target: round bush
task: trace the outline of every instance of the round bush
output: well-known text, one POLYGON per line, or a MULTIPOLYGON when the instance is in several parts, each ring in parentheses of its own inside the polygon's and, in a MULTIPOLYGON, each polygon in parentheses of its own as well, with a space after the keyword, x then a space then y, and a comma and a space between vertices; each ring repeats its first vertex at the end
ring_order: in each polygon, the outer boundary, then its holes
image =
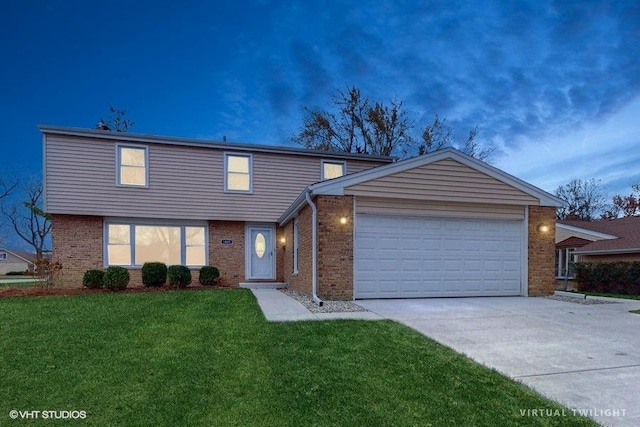
POLYGON ((200 269, 199 274, 199 283, 204 286, 212 286, 216 284, 220 276, 220 272, 217 267, 209 266, 205 266, 200 269))
POLYGON ((103 281, 104 286, 112 291, 120 291, 125 289, 128 284, 130 279, 130 275, 127 269, 123 267, 115 266, 109 266, 104 274, 103 281))
POLYGON ((169 285, 176 286, 182 288, 184 288, 190 284, 192 280, 191 272, 188 267, 180 265, 173 265, 168 268, 169 285))
POLYGON ((164 263, 158 262, 148 262, 143 264, 141 272, 142 276, 142 281, 144 286, 153 287, 159 287, 165 284, 167 279, 167 267, 164 263))
POLYGON ((103 287, 104 272, 103 270, 91 269, 93 270, 88 270, 84 273, 82 282, 85 287, 93 289, 97 289, 103 287))

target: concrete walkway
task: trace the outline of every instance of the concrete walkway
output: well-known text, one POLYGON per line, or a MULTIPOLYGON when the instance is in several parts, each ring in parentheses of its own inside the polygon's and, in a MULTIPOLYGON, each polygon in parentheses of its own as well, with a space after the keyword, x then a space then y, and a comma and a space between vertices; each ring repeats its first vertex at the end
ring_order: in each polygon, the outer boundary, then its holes
POLYGON ((375 313, 366 311, 358 312, 342 312, 320 313, 313 313, 298 301, 275 289, 252 289, 252 293, 254 294, 263 313, 267 321, 275 322, 292 321, 322 320, 345 319, 370 320, 381 320, 384 318, 375 313))

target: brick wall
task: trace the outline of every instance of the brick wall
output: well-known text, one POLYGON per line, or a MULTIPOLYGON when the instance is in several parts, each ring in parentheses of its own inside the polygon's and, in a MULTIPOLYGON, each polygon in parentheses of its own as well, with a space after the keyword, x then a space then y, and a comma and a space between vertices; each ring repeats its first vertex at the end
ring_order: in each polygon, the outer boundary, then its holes
POLYGON ((310 206, 305 206, 300 212, 298 216, 299 220, 299 249, 298 270, 298 274, 293 274, 293 233, 294 221, 292 220, 287 223, 284 228, 287 241, 286 249, 284 250, 283 269, 284 281, 288 282, 288 287, 299 292, 308 294, 312 294, 312 210, 310 206))
POLYGON ((556 209, 552 207, 529 206, 528 243, 528 292, 530 296, 545 295, 553 294, 555 281, 554 275, 555 253, 555 222, 556 209), (540 225, 546 225, 550 228, 545 232, 538 230, 540 225))
POLYGON ((220 276, 222 280, 222 284, 226 286, 237 286, 245 277, 245 223, 238 221, 209 221, 209 265, 217 267, 220 271, 220 276), (232 244, 226 246, 220 242, 226 239, 232 240, 232 244))
POLYGON ((315 201, 318 208, 318 286, 317 293, 322 298, 330 299, 353 300, 353 255, 354 251, 353 244, 353 196, 318 196, 315 201), (340 224, 340 218, 347 218, 347 224, 340 224))
POLYGON ((52 227, 51 231, 52 241, 52 252, 53 260, 61 262, 63 268, 57 278, 55 286, 72 287, 82 287, 82 278, 85 271, 89 269, 103 269, 103 218, 98 216, 60 215, 52 215, 52 227))

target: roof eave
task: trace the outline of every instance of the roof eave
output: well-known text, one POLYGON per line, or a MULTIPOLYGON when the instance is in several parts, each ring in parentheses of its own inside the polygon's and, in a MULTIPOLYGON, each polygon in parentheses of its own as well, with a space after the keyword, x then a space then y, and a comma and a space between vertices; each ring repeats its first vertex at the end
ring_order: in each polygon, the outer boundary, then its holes
POLYGON ((577 250, 573 252, 573 254, 580 255, 604 255, 615 254, 636 253, 640 253, 640 248, 621 248, 623 249, 593 250, 579 251, 577 250))

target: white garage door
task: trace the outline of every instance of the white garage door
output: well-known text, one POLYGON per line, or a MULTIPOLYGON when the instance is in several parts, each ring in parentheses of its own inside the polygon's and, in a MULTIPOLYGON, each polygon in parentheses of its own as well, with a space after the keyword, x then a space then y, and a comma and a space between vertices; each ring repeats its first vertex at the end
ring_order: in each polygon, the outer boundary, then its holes
POLYGON ((460 296, 504 296, 521 294, 521 267, 523 221, 509 220, 465 219, 410 217, 358 214, 356 222, 354 282, 355 280, 355 298, 455 297, 460 296))

